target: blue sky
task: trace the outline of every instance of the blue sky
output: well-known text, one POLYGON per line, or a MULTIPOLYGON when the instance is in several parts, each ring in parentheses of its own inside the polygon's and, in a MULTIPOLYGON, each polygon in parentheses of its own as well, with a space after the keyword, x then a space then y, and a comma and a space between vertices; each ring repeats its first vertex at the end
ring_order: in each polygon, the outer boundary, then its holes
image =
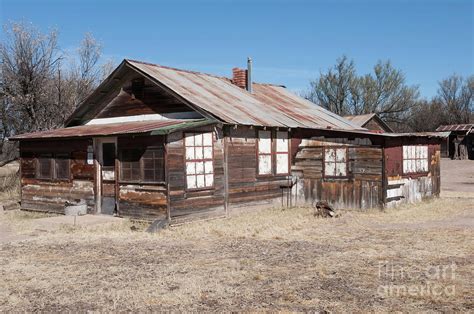
POLYGON ((465 76, 474 74, 474 1, 449 0, 443 1, 400 0, 384 1, 292 1, 288 0, 270 1, 259 0, 249 1, 157 1, 145 0, 111 1, 12 0, 0 0, 0 23, 22 20, 31 22, 44 31, 56 27, 60 33, 59 41, 62 48, 67 50, 77 46, 85 32, 90 32, 103 43, 105 57, 114 59, 118 63, 124 58, 132 58, 165 65, 230 76, 232 66, 246 66, 246 57, 251 56, 254 61, 254 76, 256 81, 282 84, 295 91, 306 90, 309 80, 335 63, 336 59, 344 54, 354 59, 359 74, 368 73, 377 61, 390 59, 394 65, 405 73, 408 84, 419 85, 422 97, 431 97, 436 93, 438 81, 454 72, 465 76))

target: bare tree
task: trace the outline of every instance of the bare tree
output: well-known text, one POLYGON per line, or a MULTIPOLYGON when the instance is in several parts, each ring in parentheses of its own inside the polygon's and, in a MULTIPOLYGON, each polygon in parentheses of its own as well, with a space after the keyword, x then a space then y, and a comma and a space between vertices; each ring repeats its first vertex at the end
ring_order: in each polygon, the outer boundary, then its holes
POLYGON ((101 66, 99 62, 101 55, 101 44, 90 34, 86 34, 75 54, 68 55, 60 50, 57 42, 58 34, 54 30, 47 33, 42 33, 30 23, 11 23, 4 25, 4 38, 0 44, 0 148, 4 147, 3 142, 9 136, 25 132, 37 131, 60 127, 71 113, 94 89, 102 79, 112 71, 113 63, 109 61, 101 66))
POLYGON ((419 97, 418 87, 414 86, 407 86, 405 82, 405 76, 401 71, 394 68, 389 61, 384 62, 380 61, 374 66, 374 72, 363 76, 358 76, 356 73, 354 63, 344 56, 336 61, 336 65, 325 73, 321 73, 319 78, 311 82, 309 91, 306 94, 306 98, 340 115, 353 114, 378 113, 384 120, 395 124, 404 122, 406 120, 411 108, 415 105, 419 97))
POLYGON ((13 23, 5 26, 5 41, 0 44, 0 58, 2 90, 2 100, 1 105, 2 121, 8 119, 7 125, 3 127, 6 132, 5 136, 11 135, 12 131, 19 132, 47 129, 55 126, 56 122, 51 120, 50 108, 55 105, 51 97, 51 78, 57 70, 60 55, 57 43, 57 34, 55 30, 47 34, 43 34, 30 24, 24 23, 13 23))
POLYGON ((381 118, 387 122, 402 123, 406 120, 411 108, 415 106, 419 97, 418 87, 414 86, 407 86, 405 82, 405 76, 400 70, 394 69, 389 61, 384 62, 380 61, 374 66, 374 73, 366 75, 360 79, 359 87, 362 100, 358 108, 363 108, 361 113, 377 113, 381 118))
POLYGON ((436 100, 442 104, 447 114, 447 122, 450 124, 469 123, 474 105, 474 75, 466 79, 458 75, 454 74, 449 77, 439 82, 438 94, 436 100))
POLYGON ((341 58, 337 59, 336 64, 325 73, 321 73, 319 78, 310 82, 310 88, 306 95, 306 98, 319 105, 335 113, 342 115, 350 113, 349 109, 349 105, 351 102, 352 89, 357 78, 355 70, 354 62, 343 55, 341 58))

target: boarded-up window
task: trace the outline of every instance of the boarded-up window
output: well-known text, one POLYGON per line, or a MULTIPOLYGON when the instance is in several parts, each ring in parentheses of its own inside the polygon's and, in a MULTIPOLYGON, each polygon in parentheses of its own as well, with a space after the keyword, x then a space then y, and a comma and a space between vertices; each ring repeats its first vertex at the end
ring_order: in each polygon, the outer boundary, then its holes
POLYGON ((55 175, 56 179, 66 180, 69 179, 70 173, 70 162, 69 155, 67 154, 56 154, 55 157, 55 175))
POLYGON ((347 176, 347 148, 324 148, 324 177, 343 177, 347 176))
POLYGON ((52 179, 53 177, 52 156, 52 154, 43 154, 38 157, 38 173, 37 171, 38 178, 43 179, 52 179))
POLYGON ((185 139, 186 177, 186 185, 188 189, 199 189, 213 187, 214 183, 213 152, 213 135, 210 131, 205 133, 185 133, 185 139))
POLYGON ((403 146, 403 171, 405 174, 410 173, 421 173, 428 172, 429 165, 428 158, 428 146, 411 145, 407 146, 403 146))
POLYGON ((272 174, 272 144, 271 131, 260 130, 258 133, 258 175, 268 175, 272 174))
POLYGON ((288 155, 289 151, 288 132, 282 132, 278 131, 276 134, 276 174, 289 174, 289 157, 288 155))

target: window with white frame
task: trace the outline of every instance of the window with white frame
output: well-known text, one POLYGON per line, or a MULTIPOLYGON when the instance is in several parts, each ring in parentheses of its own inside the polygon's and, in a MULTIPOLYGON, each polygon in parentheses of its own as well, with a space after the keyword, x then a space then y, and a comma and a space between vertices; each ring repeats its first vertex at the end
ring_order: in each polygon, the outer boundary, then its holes
POLYGON ((276 174, 289 174, 289 151, 288 132, 276 131, 276 150, 275 154, 276 158, 276 174))
POLYGON ((274 133, 274 137, 272 137, 272 131, 262 130, 258 130, 258 175, 285 175, 289 173, 289 139, 288 132, 282 131, 278 131, 274 133))
POLYGON ((347 148, 324 148, 324 177, 347 177, 347 148))
POLYGON ((259 130, 258 133, 258 175, 272 175, 272 146, 271 131, 259 130))
POLYGON ((186 169, 186 183, 187 189, 200 189, 213 187, 214 183, 213 152, 213 135, 210 131, 205 133, 185 133, 185 147, 186 169))
POLYGON ((403 145, 403 173, 407 174, 410 173, 419 173, 428 172, 429 163, 428 162, 428 146, 412 145, 403 145))

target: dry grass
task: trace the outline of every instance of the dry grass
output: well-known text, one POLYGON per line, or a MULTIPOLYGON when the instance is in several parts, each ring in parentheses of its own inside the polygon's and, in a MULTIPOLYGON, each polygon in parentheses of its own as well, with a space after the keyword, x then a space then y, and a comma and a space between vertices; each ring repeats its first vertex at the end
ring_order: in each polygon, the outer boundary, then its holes
POLYGON ((384 211, 346 212, 339 219, 316 219, 309 208, 297 208, 289 210, 268 209, 223 220, 216 220, 174 227, 154 235, 130 230, 132 223, 126 220, 119 224, 86 228, 66 228, 26 241, 0 246, 0 312, 17 311, 117 311, 173 310, 192 311, 251 311, 270 310, 293 311, 323 310, 334 311, 464 311, 472 309, 473 255, 472 231, 473 227, 473 200, 464 198, 454 199, 442 199, 422 204, 384 211), (389 284, 410 287, 455 287, 455 294, 397 295, 384 294, 380 289, 389 284), (455 276, 432 277, 425 269, 429 266, 446 266, 456 264, 455 276), (389 276, 387 272, 379 273, 381 265, 399 270, 403 268, 409 276, 389 276))
POLYGON ((20 193, 19 166, 17 162, 12 162, 0 168, 0 202, 3 200, 19 200, 20 193))

